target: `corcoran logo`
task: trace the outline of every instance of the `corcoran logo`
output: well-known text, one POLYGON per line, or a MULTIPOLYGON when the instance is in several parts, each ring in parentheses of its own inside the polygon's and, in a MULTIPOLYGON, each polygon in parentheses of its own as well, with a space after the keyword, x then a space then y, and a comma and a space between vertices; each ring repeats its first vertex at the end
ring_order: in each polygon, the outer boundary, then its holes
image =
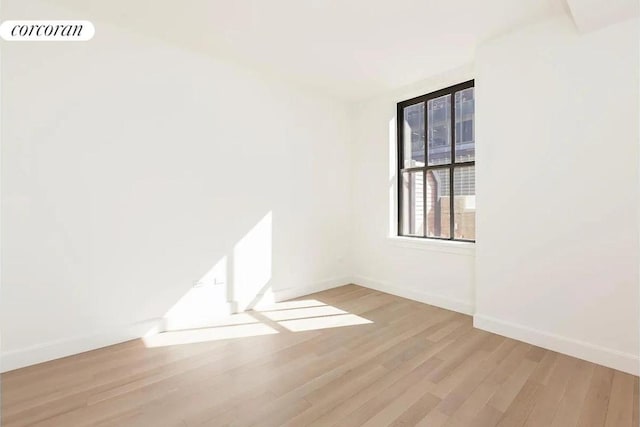
POLYGON ((93 24, 89 21, 79 20, 8 20, 0 23, 0 37, 5 40, 10 41, 87 41, 94 37, 95 31, 93 24))

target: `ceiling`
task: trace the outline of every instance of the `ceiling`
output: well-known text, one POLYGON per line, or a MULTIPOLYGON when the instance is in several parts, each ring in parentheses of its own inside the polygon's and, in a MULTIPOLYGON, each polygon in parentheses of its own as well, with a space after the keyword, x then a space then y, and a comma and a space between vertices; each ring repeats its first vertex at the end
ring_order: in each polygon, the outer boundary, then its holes
POLYGON ((569 9, 577 28, 583 32, 587 32, 597 30, 613 23, 638 16, 640 12, 640 2, 637 0, 567 0, 569 9))
POLYGON ((201 52, 230 59, 265 72, 314 87, 333 95, 352 100, 371 96, 384 91, 411 83, 472 61, 475 48, 482 41, 508 31, 512 28, 564 10, 564 0, 260 0, 47 0, 52 3, 81 12, 84 19, 110 23, 201 52))

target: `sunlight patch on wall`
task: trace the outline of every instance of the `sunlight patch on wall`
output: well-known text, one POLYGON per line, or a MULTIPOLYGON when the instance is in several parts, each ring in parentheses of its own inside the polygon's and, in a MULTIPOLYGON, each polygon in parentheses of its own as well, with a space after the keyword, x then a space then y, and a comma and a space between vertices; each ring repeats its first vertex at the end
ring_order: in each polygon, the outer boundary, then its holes
POLYGON ((222 257, 199 281, 182 296, 175 305, 168 310, 164 317, 164 330, 172 330, 210 326, 218 319, 230 314, 229 306, 226 295, 226 284, 227 276, 226 271, 227 257, 222 257))
POLYGON ((261 299, 269 296, 267 287, 271 278, 272 270, 272 212, 268 212, 235 246, 233 252, 233 299, 238 302, 240 312, 256 302, 256 298, 261 299))
POLYGON ((228 316, 234 311, 244 311, 260 304, 274 304, 275 298, 269 284, 272 272, 272 212, 270 211, 236 243, 232 251, 218 260, 209 271, 191 285, 187 292, 166 312, 162 329, 168 331, 210 327, 219 324, 218 319, 228 316))

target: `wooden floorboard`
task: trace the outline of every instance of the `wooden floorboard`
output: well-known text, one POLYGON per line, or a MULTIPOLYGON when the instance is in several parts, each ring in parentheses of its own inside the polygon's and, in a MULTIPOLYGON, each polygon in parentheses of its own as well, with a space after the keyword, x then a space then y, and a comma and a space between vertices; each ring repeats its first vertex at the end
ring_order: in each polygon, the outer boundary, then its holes
POLYGON ((2 427, 43 426, 67 427, 86 426, 181 427, 204 426, 443 426, 478 427, 491 426, 564 427, 575 426, 638 427, 638 377, 473 328, 471 317, 353 285, 348 285, 223 319, 215 327, 164 334, 152 342, 137 340, 2 374, 2 427))

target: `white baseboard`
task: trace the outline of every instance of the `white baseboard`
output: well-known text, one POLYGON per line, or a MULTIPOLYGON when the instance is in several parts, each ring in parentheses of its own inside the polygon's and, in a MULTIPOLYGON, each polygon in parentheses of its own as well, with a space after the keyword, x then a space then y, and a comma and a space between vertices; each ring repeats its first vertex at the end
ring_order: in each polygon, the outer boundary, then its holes
POLYGON ((162 326, 162 319, 151 319, 146 321, 139 322, 133 325, 124 326, 89 335, 40 344, 22 349, 0 353, 0 372, 6 372, 28 366, 100 348, 143 337, 150 331, 158 331, 162 326))
POLYGON ((369 278, 360 276, 352 277, 352 283, 380 291, 469 315, 474 315, 474 327, 531 344, 554 351, 585 360, 635 375, 640 375, 640 358, 636 355, 625 353, 585 342, 541 331, 482 315, 474 314, 474 305, 466 302, 436 295, 417 290, 398 287, 369 278))
MULTIPOLYGON (((481 329, 575 357, 635 375, 640 375, 640 357, 626 353, 504 321, 487 316, 476 314, 474 318, 474 327, 481 329)), ((151 331, 160 331, 164 328, 163 319, 152 319, 132 325, 124 326, 91 335, 46 343, 18 350, 0 353, 0 372, 5 372, 56 359, 143 337, 151 331)), ((424 292, 398 287, 360 276, 330 279, 309 286, 292 288, 274 291, 275 301, 282 301, 307 295, 352 283, 380 291, 473 316, 474 308, 470 303, 424 292)))
POLYGON ((351 276, 345 276, 337 278, 325 280, 314 284, 302 287, 297 287, 279 290, 275 290, 274 293, 275 301, 279 302, 312 294, 318 292, 342 286, 353 283, 351 276))
POLYGON ((474 327, 501 335, 551 350, 605 366, 635 375, 640 375, 640 359, 637 355, 629 354, 566 337, 538 330, 487 316, 476 314, 474 318, 474 327))
MULTIPOLYGON (((40 344, 18 350, 0 353, 0 372, 5 372, 69 356, 139 338, 151 333, 156 333, 173 329, 183 329, 186 325, 178 325, 182 327, 170 327, 163 318, 157 318, 131 325, 119 327, 87 336, 78 337, 40 344)), ((276 301, 282 301, 345 285, 351 283, 351 277, 343 277, 323 281, 309 286, 284 289, 273 292, 276 301)), ((236 311, 237 302, 229 302, 229 312, 236 311)))
POLYGON ((429 293, 419 290, 403 288, 362 276, 354 276, 353 283, 376 290, 416 301, 450 310, 469 315, 473 315, 474 311, 474 304, 460 300, 429 293))

